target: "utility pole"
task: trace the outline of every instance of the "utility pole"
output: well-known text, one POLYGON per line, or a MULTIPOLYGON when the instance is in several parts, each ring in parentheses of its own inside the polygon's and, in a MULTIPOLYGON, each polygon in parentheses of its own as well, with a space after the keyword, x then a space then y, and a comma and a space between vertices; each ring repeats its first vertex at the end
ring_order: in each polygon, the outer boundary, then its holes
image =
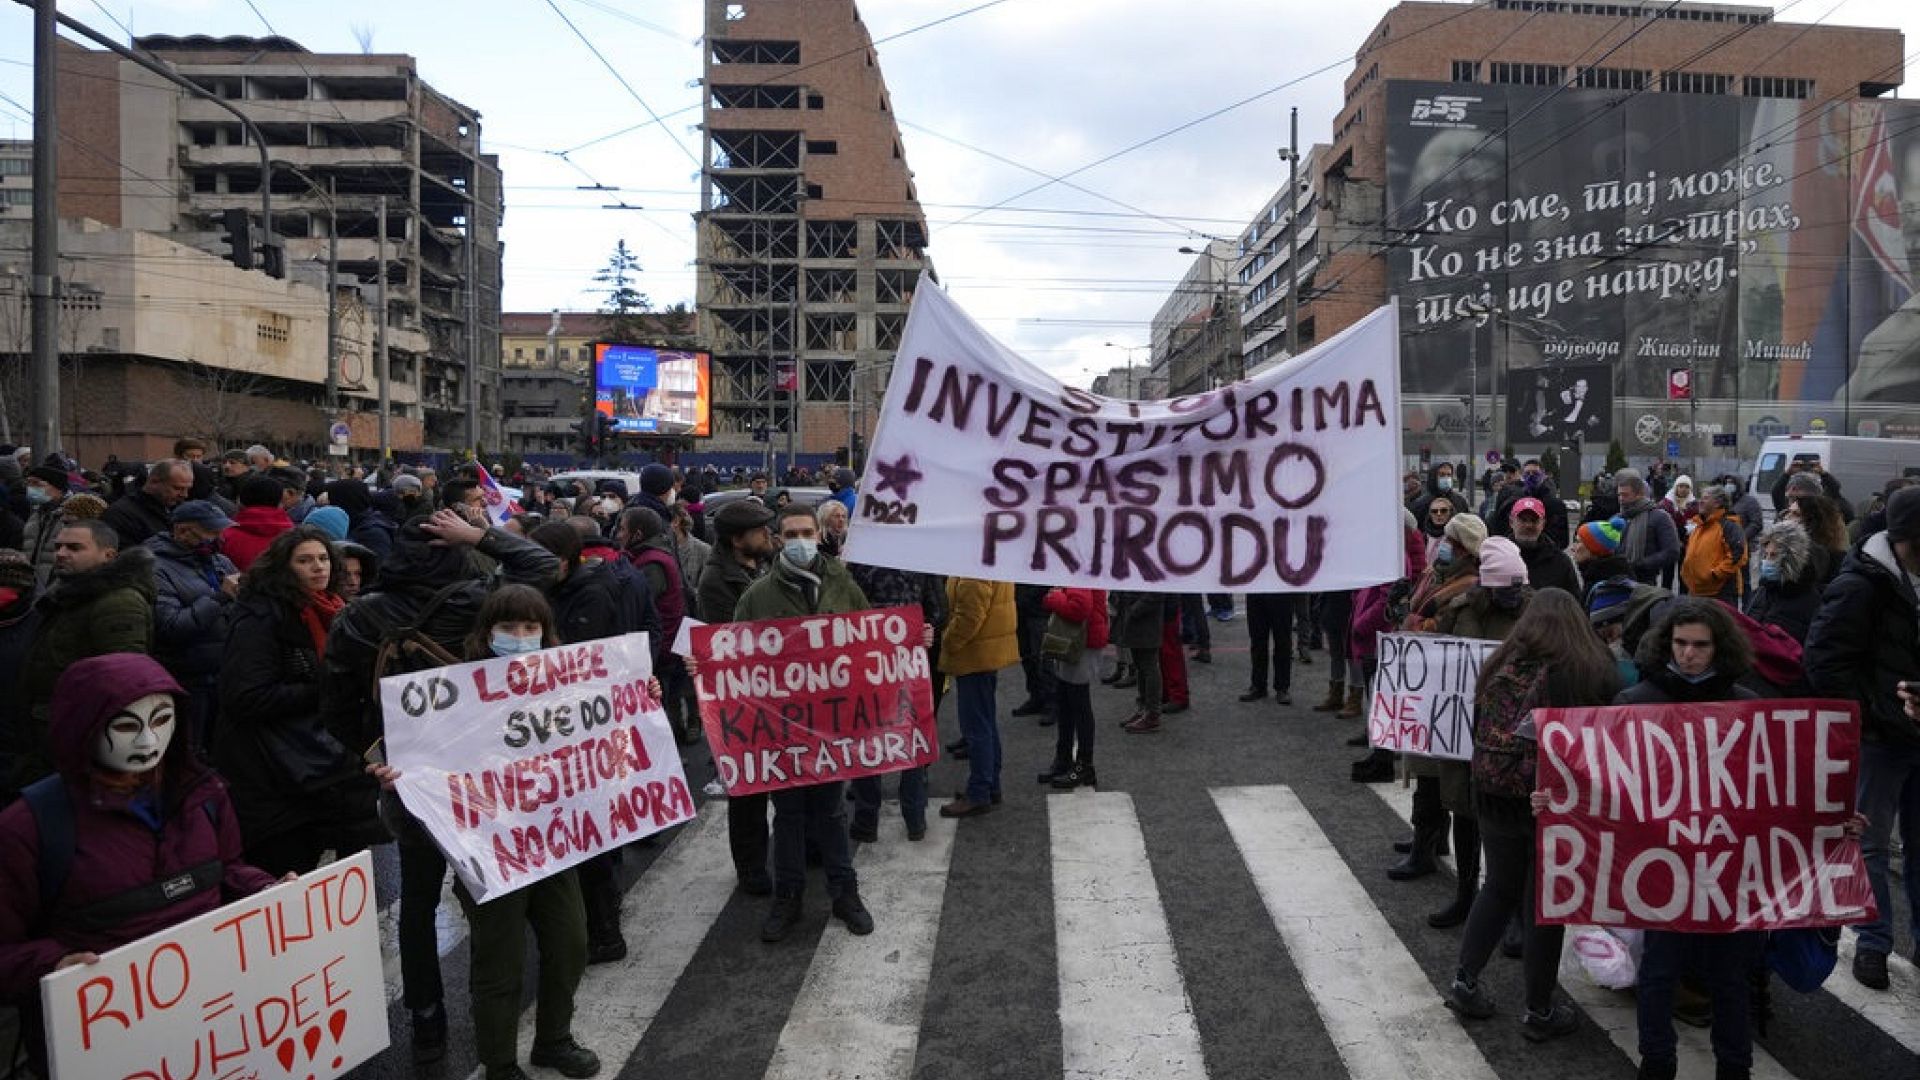
POLYGON ((34 10, 34 149, 30 279, 33 393, 30 441, 37 461, 60 448, 59 430, 60 401, 57 323, 61 285, 58 275, 56 68, 56 0, 37 0, 34 10))
POLYGON ((387 198, 383 195, 377 198, 376 209, 378 219, 377 228, 376 336, 375 351, 378 365, 379 433, 380 464, 384 466, 391 458, 391 392, 390 359, 388 350, 387 251, 387 198))
POLYGON ((480 391, 479 378, 479 347, 481 328, 478 280, 478 248, 480 209, 478 197, 478 167, 476 158, 469 183, 466 246, 466 276, 467 324, 465 365, 466 401, 466 445, 477 461, 480 447, 479 410, 480 391))
POLYGON ((325 391, 325 407, 331 416, 339 407, 339 368, 337 287, 338 281, 338 235, 335 180, 330 176, 328 187, 328 221, 327 290, 327 361, 325 391))
POLYGON ((805 177, 803 173, 795 177, 796 258, 793 309, 794 318, 793 381, 789 397, 789 413, 787 437, 787 467, 790 472, 797 464, 798 429, 800 422, 800 397, 804 368, 805 336, 804 279, 802 267, 805 256, 807 238, 805 234, 804 213, 807 192, 805 177))
POLYGON ((1286 234, 1288 279, 1285 297, 1286 345, 1289 358, 1297 355, 1299 343, 1297 320, 1297 298, 1299 281, 1297 244, 1298 228, 1297 220, 1298 206, 1298 130, 1297 107, 1290 109, 1290 133, 1287 154, 1289 183, 1286 203, 1288 216, 1286 234))

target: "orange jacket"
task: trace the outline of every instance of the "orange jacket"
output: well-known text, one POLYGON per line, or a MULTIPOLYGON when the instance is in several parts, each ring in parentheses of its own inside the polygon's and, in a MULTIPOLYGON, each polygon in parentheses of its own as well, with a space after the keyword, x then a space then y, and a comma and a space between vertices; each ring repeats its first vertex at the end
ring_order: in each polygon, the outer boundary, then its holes
POLYGON ((1741 523, 1737 517, 1721 510, 1699 516, 1693 534, 1688 538, 1679 576, 1688 595, 1736 602, 1740 596, 1742 581, 1741 568, 1745 565, 1748 555, 1741 523))

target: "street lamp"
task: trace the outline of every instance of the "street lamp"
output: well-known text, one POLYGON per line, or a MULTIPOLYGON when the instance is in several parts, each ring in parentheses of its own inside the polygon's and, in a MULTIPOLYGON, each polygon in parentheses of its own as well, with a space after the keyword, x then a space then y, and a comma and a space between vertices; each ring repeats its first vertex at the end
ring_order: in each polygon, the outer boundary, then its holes
POLYGON ((1127 398, 1132 399, 1136 398, 1133 352, 1150 349, 1150 345, 1128 345, 1109 341, 1104 343, 1104 347, 1122 348, 1126 355, 1127 385, 1127 398))

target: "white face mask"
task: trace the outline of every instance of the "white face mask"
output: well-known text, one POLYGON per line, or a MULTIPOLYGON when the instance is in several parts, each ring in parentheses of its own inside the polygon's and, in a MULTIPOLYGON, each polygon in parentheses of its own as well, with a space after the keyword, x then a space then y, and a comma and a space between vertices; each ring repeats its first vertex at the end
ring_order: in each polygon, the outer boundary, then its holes
POLYGON ((93 761, 111 771, 136 774, 150 771, 160 764, 174 734, 175 704, 171 694, 157 693, 142 697, 124 707, 106 722, 93 748, 93 761))
POLYGON ((811 567, 818 556, 818 542, 814 539, 786 539, 781 549, 782 554, 793 566, 804 569, 811 567))

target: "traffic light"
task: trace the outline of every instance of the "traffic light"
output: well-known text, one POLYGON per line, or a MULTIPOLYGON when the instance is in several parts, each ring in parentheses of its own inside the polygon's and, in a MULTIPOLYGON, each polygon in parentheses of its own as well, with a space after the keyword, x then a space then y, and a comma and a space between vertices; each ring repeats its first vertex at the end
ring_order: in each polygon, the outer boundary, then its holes
POLYGON ((283 242, 273 237, 268 237, 261 248, 261 259, 263 271, 270 277, 283 280, 287 277, 286 258, 286 249, 283 242))
POLYGON ((249 213, 245 209, 233 208, 224 212, 225 238, 230 247, 229 260, 236 267, 243 270, 255 269, 256 263, 252 227, 249 213))

